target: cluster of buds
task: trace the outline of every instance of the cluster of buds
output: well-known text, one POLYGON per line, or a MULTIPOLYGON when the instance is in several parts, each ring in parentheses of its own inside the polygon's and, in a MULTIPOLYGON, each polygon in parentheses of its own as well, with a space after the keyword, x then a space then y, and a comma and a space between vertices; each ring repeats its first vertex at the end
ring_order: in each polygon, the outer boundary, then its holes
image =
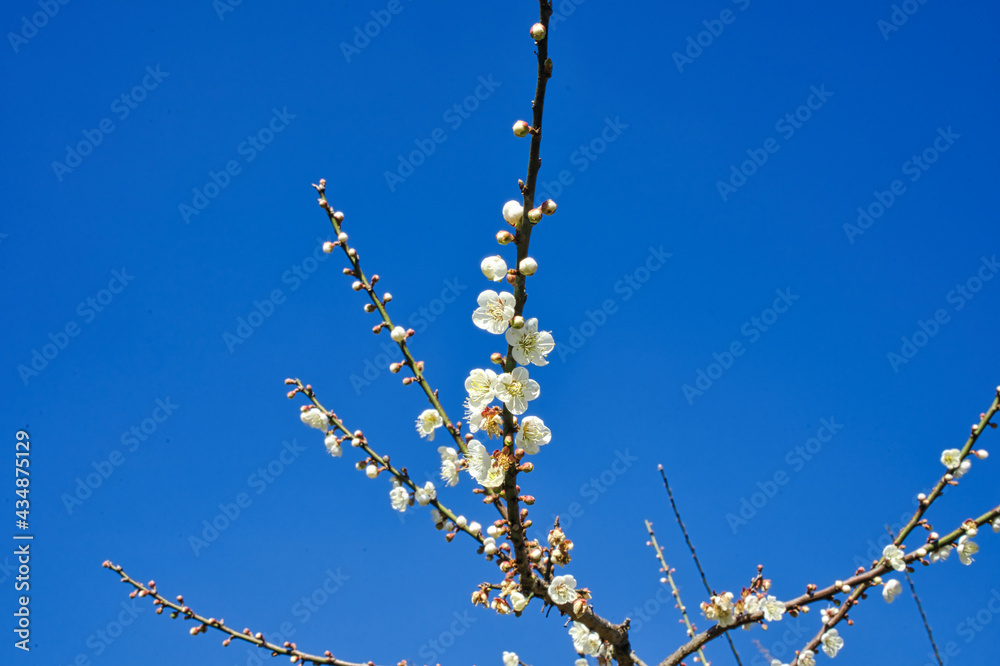
POLYGON ((571 558, 570 552, 573 548, 573 542, 567 538, 559 526, 558 521, 548 535, 548 542, 551 548, 550 559, 553 564, 565 566, 570 562, 571 558))

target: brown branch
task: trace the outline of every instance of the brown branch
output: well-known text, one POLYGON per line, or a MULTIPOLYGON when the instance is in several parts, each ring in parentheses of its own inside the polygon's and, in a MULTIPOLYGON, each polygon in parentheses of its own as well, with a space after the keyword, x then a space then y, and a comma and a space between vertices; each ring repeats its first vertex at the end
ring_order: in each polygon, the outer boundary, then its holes
MULTIPOLYGON (((914 583, 908 570, 904 570, 904 574, 919 612, 921 616, 923 625, 930 641, 936 660, 940 666, 944 666, 930 626, 922 605, 921 601, 916 591, 914 583)), ((889 525, 886 525, 886 529, 890 536, 895 540, 895 535, 889 525)))

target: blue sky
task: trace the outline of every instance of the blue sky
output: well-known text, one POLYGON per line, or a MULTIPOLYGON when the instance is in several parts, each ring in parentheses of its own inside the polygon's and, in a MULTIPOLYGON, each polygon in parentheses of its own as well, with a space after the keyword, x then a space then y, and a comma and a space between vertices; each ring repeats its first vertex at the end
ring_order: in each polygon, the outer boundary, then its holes
MULTIPOLYGON (((470 607, 470 593, 499 574, 462 539, 446 544, 425 510, 391 511, 388 479, 369 480, 353 468, 352 450, 333 460, 284 395, 289 375, 313 384, 324 403, 417 478, 437 476, 436 446, 418 438, 412 426, 427 400, 384 369, 388 358, 337 256, 316 251, 332 232, 309 184, 322 177, 366 268, 394 297, 389 313, 419 331, 410 343, 453 419, 460 416, 464 377, 500 349, 497 339, 471 325, 484 257, 505 251, 492 240, 526 167, 528 144, 509 131, 515 119, 529 118, 536 71, 528 29, 538 15, 532 1, 443 9, 421 2, 334 3, 182 2, 165 5, 19 1, 5 4, 7 103, 0 254, 5 312, 0 417, 10 462, 19 428, 31 435, 31 653, 3 645, 5 664, 254 664, 255 658, 134 604, 101 562, 109 558, 204 613, 267 633, 283 630, 304 649, 379 663, 500 664, 502 650, 515 650, 528 664, 571 664, 576 656, 560 619, 530 608, 519 621, 470 607), (200 547, 212 521, 228 525, 200 547)), ((646 543, 643 519, 652 519, 690 609, 705 598, 655 471, 663 463, 713 587, 738 591, 762 562, 779 598, 848 576, 941 474, 940 451, 961 445, 1000 384, 996 214, 998 9, 991 3, 761 3, 751 0, 617 6, 562 0, 549 37, 554 73, 547 98, 539 189, 560 205, 534 232, 527 310, 558 344, 547 367, 530 370, 543 392, 531 408, 554 432, 521 485, 539 499, 532 512, 537 537, 558 513, 577 547, 567 571, 592 590, 596 611, 615 621, 650 613, 632 639, 639 656, 654 664, 685 639, 646 543)), ((971 568, 953 558, 914 577, 936 637, 955 663, 988 663, 1000 638, 1000 537, 986 530, 971 568)), ((854 610, 840 662, 926 664, 930 648, 911 598, 888 605, 876 597, 854 610)), ((942 532, 997 505, 995 456, 979 464, 934 507, 929 520, 942 532)), ((734 636, 746 664, 763 664, 753 640, 785 659, 820 627, 817 614, 734 636)), ((469 518, 492 521, 466 479, 441 497, 469 518)), ((0 563, 9 638, 16 606, 11 538, 0 563)), ((708 647, 713 664, 734 663, 723 642, 708 647)), ((13 525, 14 485, 10 477, 0 496, 13 525)))

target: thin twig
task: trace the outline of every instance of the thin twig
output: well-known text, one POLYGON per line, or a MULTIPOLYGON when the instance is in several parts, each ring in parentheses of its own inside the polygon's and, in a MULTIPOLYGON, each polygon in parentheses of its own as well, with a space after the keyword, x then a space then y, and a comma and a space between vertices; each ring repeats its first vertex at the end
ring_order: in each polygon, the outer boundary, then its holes
MULTIPOLYGON (((689 639, 695 635, 696 629, 690 620, 685 607, 680 597, 679 589, 676 585, 672 575, 672 570, 667 564, 664 557, 662 547, 660 547, 657 541, 650 521, 645 520, 645 525, 650 537, 650 544, 654 549, 657 558, 668 582, 671 588, 672 593, 677 603, 677 607, 681 613, 687 632, 689 639)), ((700 647, 697 652, 702 663, 706 666, 710 666, 710 664, 700 647)))
MULTIPOLYGON (((710 598, 713 594, 713 591, 707 580, 706 575, 701 565, 695 549, 684 524, 675 501, 662 465, 658 466, 672 508, 677 521, 681 529, 686 543, 694 560, 703 583, 710 598)), ((731 637, 727 633, 726 637, 737 664, 742 666, 740 658, 731 637)))
MULTIPOLYGON (((925 613, 911 577, 908 571, 904 570, 904 574, 910 588, 923 622, 924 627, 931 643, 934 654, 939 666, 944 666, 942 659, 940 655, 925 613)), ((887 531, 894 540, 895 536, 889 525, 886 526, 887 531)))

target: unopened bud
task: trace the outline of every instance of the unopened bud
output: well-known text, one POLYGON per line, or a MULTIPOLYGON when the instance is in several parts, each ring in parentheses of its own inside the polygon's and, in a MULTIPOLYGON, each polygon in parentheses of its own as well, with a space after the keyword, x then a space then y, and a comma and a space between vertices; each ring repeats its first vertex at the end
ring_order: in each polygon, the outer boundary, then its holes
POLYGON ((401 364, 397 362, 394 362, 390 364, 389 368, 390 372, 394 373, 398 373, 399 372, 401 368, 401 364))
POLYGON ((339 211, 338 211, 333 214, 334 219, 339 223, 342 223, 345 217, 343 213, 339 211))
POLYGON ((392 299, 392 297, 391 293, 387 292, 383 295, 382 300, 383 304, 389 303, 392 299))
POLYGON ((352 289, 356 291, 360 291, 363 287, 363 285, 361 281, 355 281, 352 285, 352 289))
POLYGON ((406 330, 399 326, 397 326, 392 329, 391 333, 391 337, 394 342, 401 343, 406 339, 406 330))
POLYGON ((573 603, 572 609, 574 617, 582 617, 586 611, 588 605, 586 600, 582 598, 578 597, 573 603))
POLYGON ((520 273, 526 276, 533 275, 537 270, 538 266, 537 261, 530 257, 526 257, 519 262, 518 269, 520 273))
POLYGON ((552 199, 548 199, 541 204, 539 208, 544 215, 552 215, 556 212, 557 206, 556 202, 552 199))
POLYGON ((516 316, 512 319, 510 324, 511 328, 518 329, 523 328, 525 324, 525 319, 521 316, 516 316))
POLYGON ((545 39, 546 35, 546 31, 545 26, 540 23, 535 23, 530 30, 531 37, 537 42, 545 39))
POLYGON ((533 463, 529 462, 519 465, 519 471, 527 473, 533 471, 533 463))
POLYGON ((531 223, 534 224, 538 223, 542 217, 542 212, 540 208, 534 208, 528 211, 528 218, 531 223))
POLYGON ((496 233, 496 238, 497 242, 501 245, 505 245, 510 243, 515 240, 515 236, 508 231, 504 230, 496 233))
POLYGON ((526 136, 530 133, 530 126, 526 121, 518 120, 513 126, 513 132, 517 137, 522 138, 526 136))
POLYGON ((328 241, 324 242, 322 248, 323 252, 328 254, 334 252, 335 244, 332 242, 328 241))
POLYGON ((344 232, 340 232, 338 236, 338 240, 342 243, 347 241, 348 239, 348 234, 344 232))
POLYGON ((375 479, 378 474, 378 468, 373 464, 369 464, 365 469, 366 476, 371 479, 375 479))
POLYGON ((503 365, 505 361, 504 356, 498 352, 494 352, 491 356, 491 362, 498 365, 503 365))

